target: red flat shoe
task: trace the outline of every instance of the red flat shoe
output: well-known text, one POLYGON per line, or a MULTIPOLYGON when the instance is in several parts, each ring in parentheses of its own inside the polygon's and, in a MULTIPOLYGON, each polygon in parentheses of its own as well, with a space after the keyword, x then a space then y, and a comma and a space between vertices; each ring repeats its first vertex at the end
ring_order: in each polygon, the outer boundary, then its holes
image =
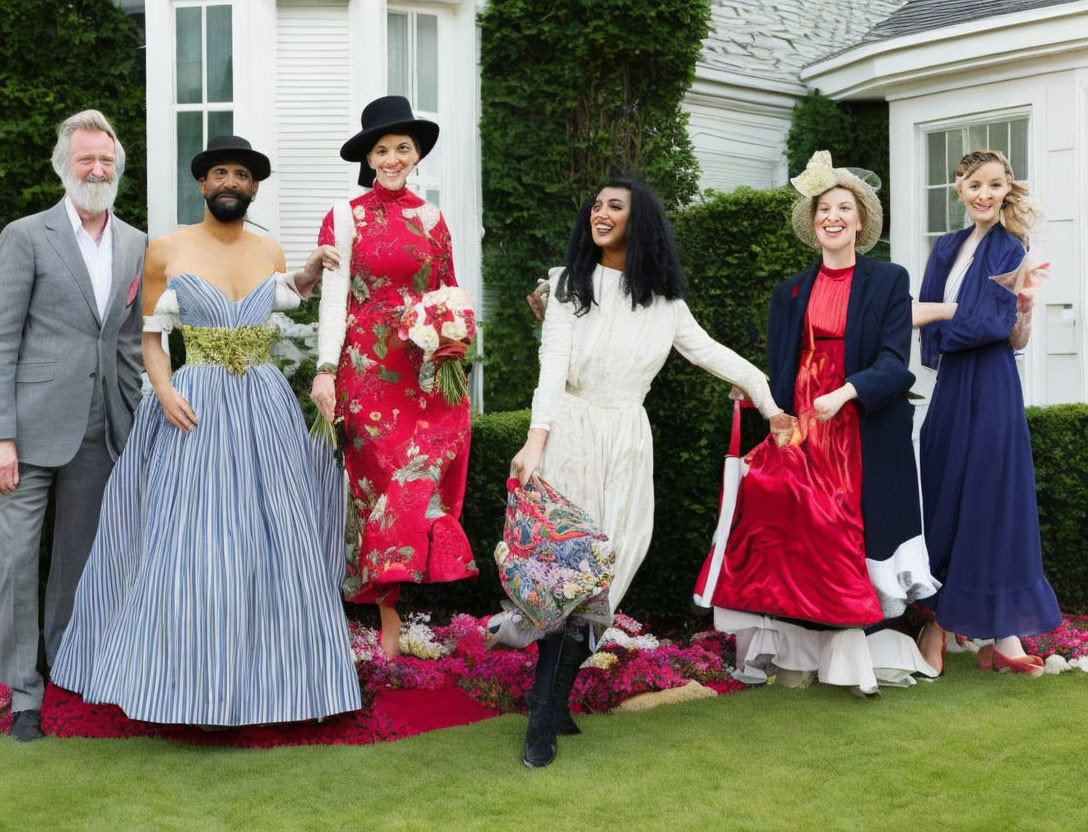
POLYGON ((1037 677, 1044 674, 1044 662, 1040 657, 1031 655, 1015 658, 1007 657, 994 648, 993 653, 993 669, 997 672, 1009 672, 1037 677))
POLYGON ((980 669, 988 672, 994 670, 993 663, 993 659, 994 649, 992 644, 988 644, 979 649, 978 655, 978 660, 980 669))

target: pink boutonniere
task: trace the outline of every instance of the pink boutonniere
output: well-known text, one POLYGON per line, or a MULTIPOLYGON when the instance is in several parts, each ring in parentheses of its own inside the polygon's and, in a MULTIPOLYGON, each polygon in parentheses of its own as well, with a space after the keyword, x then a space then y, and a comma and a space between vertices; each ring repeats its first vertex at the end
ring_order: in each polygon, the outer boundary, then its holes
POLYGON ((128 289, 125 305, 127 307, 131 305, 137 296, 140 284, 140 274, 136 274, 132 280, 128 289))

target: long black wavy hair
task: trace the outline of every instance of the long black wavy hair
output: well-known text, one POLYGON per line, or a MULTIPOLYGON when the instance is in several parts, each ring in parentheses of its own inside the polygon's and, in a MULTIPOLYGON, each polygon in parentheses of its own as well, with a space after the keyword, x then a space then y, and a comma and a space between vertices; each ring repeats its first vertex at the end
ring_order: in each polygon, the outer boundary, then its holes
POLYGON ((687 282, 680 264, 672 229, 665 215, 664 204, 660 197, 641 181, 627 177, 614 177, 585 200, 581 207, 567 249, 565 270, 558 283, 556 297, 563 302, 574 300, 577 304, 575 315, 582 315, 589 311, 595 302, 592 275, 602 256, 602 249, 593 242, 590 224, 592 207, 600 191, 609 187, 626 189, 630 195, 630 209, 627 226, 625 265, 623 275, 623 290, 631 299, 633 308, 650 305, 656 295, 672 300, 683 297, 687 282))

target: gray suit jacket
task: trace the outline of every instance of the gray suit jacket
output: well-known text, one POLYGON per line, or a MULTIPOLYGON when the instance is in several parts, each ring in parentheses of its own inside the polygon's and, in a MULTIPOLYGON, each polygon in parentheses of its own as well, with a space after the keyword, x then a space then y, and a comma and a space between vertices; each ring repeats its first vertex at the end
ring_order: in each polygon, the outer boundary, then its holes
POLYGON ((15 439, 20 462, 46 467, 62 466, 73 458, 86 432, 94 385, 102 387, 105 408, 107 445, 115 459, 125 444, 140 395, 142 313, 140 288, 147 235, 113 216, 112 224, 113 272, 112 291, 104 320, 100 320, 91 281, 62 201, 47 211, 13 221, 0 233, 0 439, 15 439), (135 295, 129 298, 135 280, 135 295))

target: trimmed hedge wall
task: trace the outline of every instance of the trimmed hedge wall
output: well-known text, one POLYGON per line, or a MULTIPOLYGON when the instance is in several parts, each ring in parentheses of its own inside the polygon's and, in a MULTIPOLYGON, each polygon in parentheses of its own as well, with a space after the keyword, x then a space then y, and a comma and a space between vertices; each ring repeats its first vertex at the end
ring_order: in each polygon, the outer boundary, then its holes
POLYGON ((126 166, 116 203, 117 214, 137 228, 146 228, 146 124, 144 38, 136 24, 111 0, 79 0, 73 3, 56 0, 6 0, 0 20, 0 66, 4 75, 0 88, 0 228, 16 218, 50 208, 64 193, 50 162, 60 122, 83 109, 96 108, 106 114, 126 151, 126 166))
POLYGON ((692 78, 710 20, 710 0, 614 0, 605 8, 592 0, 551 0, 547 4, 515 0, 491 0, 480 13, 481 136, 483 219, 482 273, 485 291, 483 316, 484 406, 497 411, 528 406, 536 372, 534 320, 523 298, 562 258, 579 205, 614 172, 635 173, 656 190, 670 207, 685 204, 697 194, 698 169, 681 104, 692 78))
POLYGON ((1088 614, 1088 404, 1071 404, 1049 407, 1030 407, 1026 412, 1032 442, 1044 566, 1045 572, 1063 609, 1088 614))
MULTIPOLYGON (((659 621, 688 614, 693 581, 708 550, 715 520, 728 405, 723 403, 716 418, 664 434, 656 423, 655 474, 657 503, 653 544, 624 603, 625 611, 659 621), (666 448, 685 444, 691 445, 682 455, 666 448)), ((1088 466, 1088 404, 1027 409, 1034 454, 1045 570, 1064 611, 1088 613, 1088 466)), ((485 613, 497 611, 503 596, 492 555, 502 532, 505 507, 505 484, 510 460, 522 444, 529 426, 529 410, 475 415, 463 522, 482 574, 476 582, 404 587, 405 609, 440 609, 485 613)), ((745 411, 745 448, 765 436, 765 424, 755 413, 745 411)), ((673 357, 665 372, 677 370, 673 357)), ((652 396, 659 399, 661 391, 656 385, 652 396)))

